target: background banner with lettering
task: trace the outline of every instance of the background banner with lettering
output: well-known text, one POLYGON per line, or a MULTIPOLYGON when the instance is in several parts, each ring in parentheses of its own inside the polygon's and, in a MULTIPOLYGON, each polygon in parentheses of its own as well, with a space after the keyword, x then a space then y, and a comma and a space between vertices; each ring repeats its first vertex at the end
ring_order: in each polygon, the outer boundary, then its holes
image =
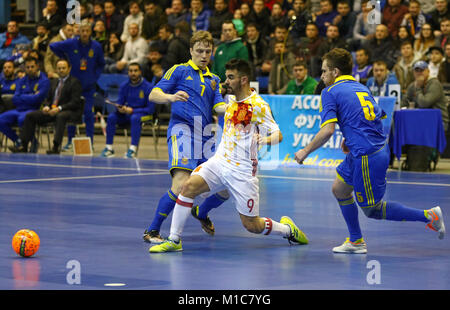
MULTIPOLYGON (((263 146, 259 153, 261 168, 266 169, 273 169, 280 166, 287 167, 297 167, 298 165, 293 157, 296 151, 304 147, 310 142, 320 129, 320 117, 319 113, 320 103, 320 96, 316 95, 304 95, 300 96, 290 95, 260 95, 269 104, 276 122, 278 123, 283 136, 283 140, 279 145, 271 146, 263 146)), ((327 143, 311 154, 304 162, 305 166, 333 168, 337 167, 343 160, 345 156, 340 147, 343 137, 341 132, 337 126, 334 134, 327 143)), ((375 99, 386 113, 387 117, 383 122, 388 137, 396 98, 390 97, 376 97, 375 99)))

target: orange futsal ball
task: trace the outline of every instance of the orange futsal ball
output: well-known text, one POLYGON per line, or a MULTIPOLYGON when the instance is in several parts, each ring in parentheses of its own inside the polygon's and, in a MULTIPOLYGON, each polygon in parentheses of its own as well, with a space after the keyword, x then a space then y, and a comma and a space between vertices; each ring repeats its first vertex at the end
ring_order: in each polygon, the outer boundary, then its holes
POLYGON ((26 229, 22 229, 17 232, 14 236, 12 240, 12 246, 15 252, 19 255, 23 257, 29 257, 33 255, 38 251, 40 244, 40 240, 38 235, 34 231, 26 229))

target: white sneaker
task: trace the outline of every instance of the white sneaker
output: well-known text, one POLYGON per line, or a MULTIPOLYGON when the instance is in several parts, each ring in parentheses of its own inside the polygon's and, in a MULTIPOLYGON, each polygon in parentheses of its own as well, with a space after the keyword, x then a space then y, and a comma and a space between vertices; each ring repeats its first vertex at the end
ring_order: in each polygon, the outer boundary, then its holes
POLYGON ((445 234, 445 226, 442 212, 441 207, 437 206, 431 209, 427 210, 426 209, 427 215, 427 216, 431 221, 427 225, 427 227, 439 233, 439 239, 443 239, 445 234))
POLYGON ((345 242, 341 245, 333 248, 333 252, 335 253, 356 254, 366 254, 367 252, 367 246, 363 238, 361 238, 355 241, 356 242, 351 242, 349 238, 347 238, 345 242))

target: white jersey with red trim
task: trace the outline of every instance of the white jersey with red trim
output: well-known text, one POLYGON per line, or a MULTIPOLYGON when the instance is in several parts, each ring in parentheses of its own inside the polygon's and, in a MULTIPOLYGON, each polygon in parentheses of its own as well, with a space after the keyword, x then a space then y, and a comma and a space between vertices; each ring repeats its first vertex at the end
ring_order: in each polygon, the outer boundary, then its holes
POLYGON ((274 119, 269 105, 253 90, 250 96, 240 101, 236 101, 235 96, 230 96, 226 111, 224 117, 224 127, 221 141, 216 152, 217 156, 234 166, 242 166, 253 169, 257 162, 258 144, 256 138, 256 134, 267 136, 280 129, 274 119))

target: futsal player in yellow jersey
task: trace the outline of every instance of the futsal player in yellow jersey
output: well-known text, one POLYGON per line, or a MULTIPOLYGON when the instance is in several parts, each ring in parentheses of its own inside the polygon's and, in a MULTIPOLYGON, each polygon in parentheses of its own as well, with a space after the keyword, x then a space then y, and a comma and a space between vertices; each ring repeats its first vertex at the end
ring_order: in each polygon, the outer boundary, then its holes
POLYGON ((221 141, 216 154, 194 170, 188 180, 183 184, 183 188, 177 200, 172 220, 169 238, 165 242, 150 248, 149 252, 156 253, 178 251, 182 251, 181 236, 186 221, 191 213, 195 197, 206 192, 212 193, 227 190, 235 202, 238 211, 243 225, 249 232, 266 235, 273 234, 281 235, 291 243, 298 244, 307 244, 308 240, 306 236, 294 223, 289 217, 283 216, 279 222, 266 217, 259 217, 259 182, 256 176, 258 144, 277 144, 283 139, 278 126, 274 120, 269 106, 250 86, 251 68, 247 60, 233 59, 226 64, 226 79, 225 83, 229 92, 233 93, 225 111, 224 129, 221 141))
POLYGON ((395 202, 383 200, 386 188, 386 173, 389 164, 390 154, 386 136, 383 130, 382 120, 385 116, 384 112, 378 105, 366 86, 358 82, 351 76, 352 68, 352 55, 344 49, 336 48, 323 56, 322 75, 321 77, 327 87, 321 92, 321 129, 309 144, 295 153, 295 159, 300 164, 306 159, 309 154, 324 144, 330 139, 337 123, 344 137, 343 150, 347 154, 345 159, 337 168, 337 176, 332 187, 332 191, 340 206, 350 234, 349 238, 340 246, 333 248, 333 252, 363 254, 367 253, 367 247, 360 230, 358 218, 358 204, 367 217, 375 219, 384 219, 394 221, 419 221, 427 223, 427 227, 438 232, 440 240, 444 237, 445 231, 441 208, 437 207, 427 210, 414 209, 395 202), (353 198, 354 191, 357 201, 353 198))

